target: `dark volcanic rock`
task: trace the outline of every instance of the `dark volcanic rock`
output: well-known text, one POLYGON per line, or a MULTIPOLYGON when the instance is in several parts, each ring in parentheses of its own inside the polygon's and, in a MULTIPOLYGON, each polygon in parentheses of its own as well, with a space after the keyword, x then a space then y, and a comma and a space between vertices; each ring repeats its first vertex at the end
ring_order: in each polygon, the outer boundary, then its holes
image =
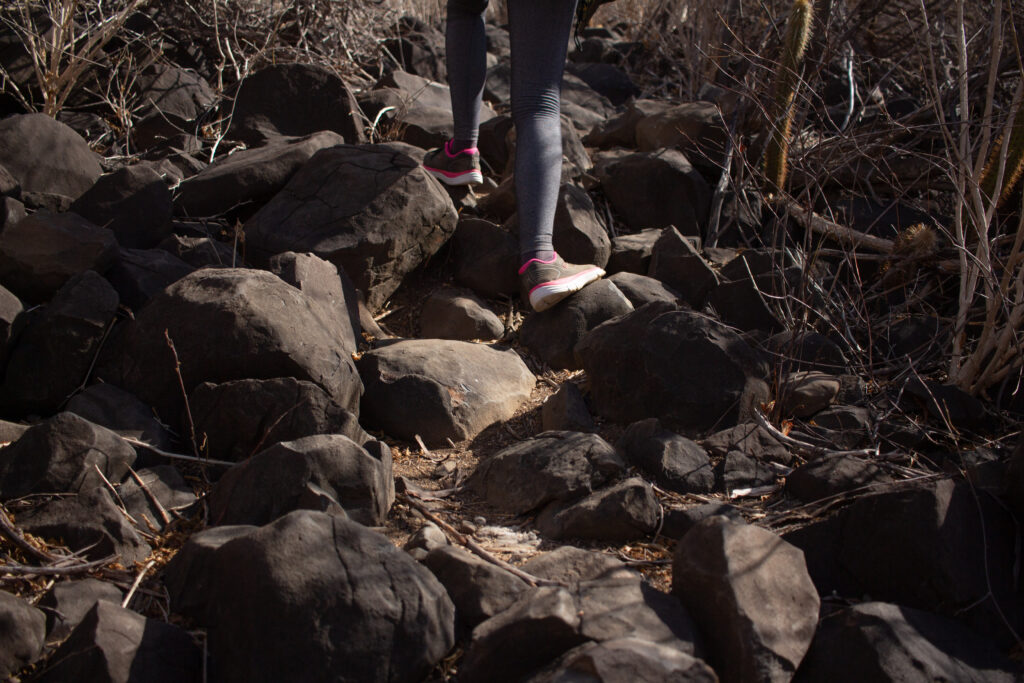
POLYGON ((39 605, 46 609, 47 641, 52 643, 65 639, 100 599, 120 605, 123 597, 122 591, 111 583, 92 578, 85 579, 59 582, 40 600, 39 605))
POLYGON ((34 661, 41 652, 44 643, 46 616, 41 610, 37 609, 24 600, 4 591, 0 591, 0 675, 6 679, 34 661))
POLYGON ((113 385, 102 383, 95 384, 76 394, 68 403, 66 410, 79 416, 97 425, 101 425, 122 435, 137 439, 165 450, 170 449, 174 440, 169 431, 154 418, 152 410, 133 395, 113 385))
POLYGON ((120 249, 118 261, 106 272, 106 278, 118 293, 122 304, 134 310, 141 308, 151 297, 196 269, 163 249, 120 249))
POLYGON ((712 455, 720 458, 732 451, 738 451, 750 457, 764 461, 772 461, 785 465, 789 465, 793 462, 794 456, 787 448, 766 430, 756 423, 751 422, 738 425, 715 433, 703 440, 702 444, 712 455))
POLYGON ((601 186, 615 211, 633 231, 674 225, 682 235, 701 235, 706 223, 711 200, 711 188, 682 153, 670 148, 655 152, 634 154, 596 165, 596 172, 601 182, 601 186), (644 197, 644 201, 637 201, 637 197, 644 197))
POLYGON ((636 127, 638 122, 646 117, 668 109, 671 105, 660 100, 641 99, 629 103, 624 112, 597 125, 585 136, 584 141, 587 145, 607 149, 616 147, 629 148, 636 148, 636 127))
POLYGON ((230 245, 212 239, 208 237, 188 237, 177 235, 170 235, 157 246, 195 268, 211 267, 244 267, 240 254, 235 253, 230 245))
POLYGON ((345 143, 342 136, 326 130, 299 138, 275 140, 264 146, 241 151, 219 159, 201 171, 182 182, 177 189, 175 204, 179 215, 194 217, 221 215, 233 210, 262 204, 271 199, 318 150, 345 143))
POLYGON ((227 542, 247 535, 253 532, 257 527, 243 525, 237 526, 222 526, 207 528, 190 536, 181 549, 166 566, 163 576, 163 582, 167 589, 171 607, 175 613, 180 614, 201 623, 205 623, 216 607, 209 601, 209 594, 215 555, 217 550, 227 542))
POLYGON ((624 465, 615 452, 613 447, 597 435, 568 432, 547 432, 506 448, 480 464, 471 477, 468 484, 476 493, 504 512, 515 514, 531 511, 553 501, 567 501, 587 495, 613 476, 624 470, 624 465))
POLYGON ((92 186, 101 175, 100 156, 91 150, 83 138, 67 126, 42 113, 11 116, 0 121, 0 156, 6 169, 16 180, 26 201, 34 197, 36 206, 53 197, 69 202, 77 198, 92 186))
POLYGON ((340 146, 320 151, 296 173, 281 192, 245 224, 246 241, 251 251, 264 258, 286 251, 311 252, 333 263, 350 276, 357 287, 365 293, 368 305, 376 309, 395 291, 405 275, 434 253, 453 233, 457 217, 452 202, 440 184, 426 173, 402 144, 340 146))
POLYGON ((312 382, 287 377, 261 380, 253 379, 231 381, 220 384, 204 383, 197 386, 190 395, 189 403, 198 438, 206 443, 211 458, 240 462, 277 443, 319 434, 338 434, 362 444, 368 437, 358 425, 357 415, 339 405, 320 387, 312 382))
POLYGON ((102 177, 84 194, 71 205, 71 210, 95 224, 111 230, 122 247, 144 249, 153 247, 171 232, 172 204, 171 195, 162 177, 147 162, 125 167, 102 177))
POLYGON ((175 513, 187 516, 189 508, 197 501, 197 497, 176 468, 172 465, 161 465, 156 467, 141 469, 118 488, 118 494, 129 514, 136 520, 138 528, 148 532, 162 531, 167 524, 176 518, 175 513))
POLYGON ((566 431, 589 432, 596 431, 596 426, 587 406, 583 395, 579 388, 572 382, 564 382, 556 393, 549 397, 542 406, 541 414, 543 431, 566 431))
POLYGON ((574 352, 574 348, 587 332, 609 319, 633 312, 633 306, 615 285, 605 280, 597 280, 548 310, 530 315, 522 325, 520 333, 521 343, 554 369, 576 369, 581 366, 574 352))
POLYGON ((729 133, 718 106, 711 102, 700 101, 680 104, 665 111, 651 114, 636 123, 636 143, 639 150, 645 152, 670 147, 677 148, 702 169, 720 171, 729 133))
POLYGON ((566 653, 548 670, 528 679, 526 683, 571 683, 577 681, 592 681, 596 683, 630 683, 664 681, 672 681, 676 683, 717 683, 718 679, 713 670, 701 660, 669 646, 661 645, 636 638, 623 638, 604 642, 582 645, 566 653))
POLYGON ((0 285, 0 377, 2 377, 14 340, 19 329, 16 322, 24 310, 20 300, 5 288, 0 285))
POLYGON ((892 481, 892 477, 887 474, 872 462, 849 455, 823 456, 797 468, 787 477, 785 490, 800 500, 810 502, 845 492, 873 485, 878 486, 892 481))
POLYGON ((351 145, 364 141, 363 125, 355 99, 348 87, 337 75, 322 66, 310 64, 281 64, 265 68, 245 78, 239 86, 233 105, 233 113, 228 135, 256 145, 279 136, 301 136, 323 131, 334 131, 351 145))
POLYGON ((123 513, 115 504, 108 489, 102 486, 82 491, 75 496, 55 499, 40 506, 18 514, 18 526, 30 534, 47 539, 59 539, 73 551, 81 553, 89 560, 98 560, 112 556, 124 566, 131 567, 133 563, 143 561, 150 553, 150 547, 133 528, 123 513))
MULTIPOLYGON (((204 569, 196 574, 202 593, 211 603, 201 621, 207 627, 218 679, 229 683, 258 680, 334 681, 342 670, 348 679, 411 683, 423 679, 454 643, 454 608, 443 587, 432 574, 384 536, 357 523, 319 512, 295 511, 269 525, 240 534, 214 548, 204 569), (257 589, 260 599, 253 600, 253 591, 257 589)), ((218 529, 195 534, 189 543, 218 529)))
POLYGON ((666 510, 663 528, 661 533, 668 538, 680 539, 697 524, 711 516, 719 515, 741 523, 745 521, 739 509, 731 504, 713 502, 695 505, 682 509, 666 510))
POLYGON ((394 500, 395 493, 390 448, 379 442, 368 443, 365 448, 342 435, 318 435, 276 444, 231 469, 223 475, 209 496, 211 525, 266 524, 296 509, 335 511, 340 507, 353 520, 371 526, 382 524, 394 500))
POLYGON ((493 423, 510 418, 521 404, 528 399, 536 379, 516 353, 467 342, 444 340, 403 340, 365 353, 357 363, 366 388, 362 403, 362 414, 368 424, 381 428, 389 435, 411 442, 418 433, 428 446, 443 445, 448 437, 456 441, 471 438, 493 423))
POLYGON ((722 321, 743 331, 759 330, 773 332, 783 329, 783 324, 768 303, 779 294, 771 285, 743 274, 739 279, 723 282, 710 293, 708 303, 722 321))
POLYGON ((515 295, 519 294, 519 282, 517 274, 519 253, 518 244, 514 236, 502 227, 485 220, 473 218, 464 218, 459 221, 452 241, 454 258, 455 277, 458 282, 485 296, 515 295))
POLYGON ((735 332, 707 317, 677 309, 671 304, 651 303, 631 314, 607 322, 589 332, 575 348, 592 383, 591 399, 597 412, 618 422, 630 422, 653 416, 686 429, 701 430, 737 421, 758 400, 763 400, 767 397, 766 364, 735 332))
POLYGON ((716 473, 727 496, 737 489, 754 488, 775 484, 775 475, 773 470, 765 464, 739 451, 729 451, 719 463, 716 469, 716 473))
POLYGON ((284 252, 271 258, 267 268, 286 282, 300 289, 305 294, 322 305, 330 315, 335 316, 344 334, 342 338, 346 350, 354 353, 362 340, 359 313, 359 302, 358 295, 353 284, 344 271, 340 271, 331 263, 311 254, 300 254, 293 252, 284 252))
POLYGON ((603 268, 607 264, 611 251, 611 243, 606 230, 598 218, 593 202, 585 190, 570 184, 562 185, 556 210, 553 237, 554 247, 569 263, 593 264, 603 268))
POLYGON ((237 379, 287 377, 315 382, 342 407, 354 411, 362 388, 350 356, 336 342, 345 332, 301 292, 268 272, 236 269, 203 269, 190 274, 153 298, 123 329, 121 337, 106 346, 97 375, 127 389, 155 408, 164 421, 176 420, 183 407, 182 390, 165 334, 174 341, 185 391, 191 392, 200 382, 223 382, 237 379))
POLYGON ((1007 683, 1020 680, 1020 666, 1009 661, 988 641, 955 621, 916 609, 879 602, 865 602, 824 618, 794 681, 801 683, 824 681, 850 683, 865 681, 954 681, 966 683, 1007 683))
POLYGON ((456 608, 456 615, 463 624, 470 629, 510 607, 529 587, 523 580, 496 566, 479 558, 460 547, 444 545, 430 551, 423 560, 423 564, 428 567, 445 587, 456 608))
POLYGON ((102 274, 114 263, 118 254, 118 246, 112 232, 97 226, 73 213, 56 214, 40 211, 12 225, 5 225, 0 235, 0 283, 22 299, 34 303, 39 303, 48 299, 71 278, 90 269, 102 274))
POLYGON ((829 407, 839 394, 841 387, 840 379, 820 371, 800 371, 788 374, 780 384, 778 392, 779 407, 783 415, 807 418, 829 407))
POLYGON ((5 500, 34 493, 75 492, 102 485, 102 479, 97 472, 97 467, 110 482, 120 482, 135 459, 135 451, 115 433, 105 428, 91 423, 72 413, 64 412, 31 427, 15 442, 0 451, 0 499, 5 500))
POLYGON ((150 619, 106 601, 98 601, 48 661, 37 680, 43 683, 57 683, 72 680, 86 680, 101 683, 128 683, 134 681, 145 681, 155 683, 195 683, 202 679, 202 652, 185 630, 156 619, 150 619))
POLYGON ((673 561, 672 592, 684 603, 707 638, 709 659, 725 683, 745 681, 789 681, 810 645, 818 622, 819 597, 808 575, 802 552, 767 530, 715 516, 696 525, 676 546, 673 561))
POLYGON ((674 290, 693 308, 700 309, 704 304, 709 294, 718 285, 718 278, 710 266, 692 245, 690 240, 685 238, 673 227, 669 226, 663 230, 653 247, 648 274, 674 290))
POLYGON ((67 281, 45 308, 31 315, 12 352, 6 375, 0 389, 0 402, 8 414, 51 414, 57 411, 86 379, 100 346, 117 311, 118 296, 109 283, 94 272, 88 271, 67 281))
POLYGON ((485 303, 471 292, 446 288, 435 291, 424 303, 420 316, 420 333, 421 337, 463 340, 492 340, 500 338, 504 333, 505 327, 500 318, 487 308, 485 303))
POLYGON ((651 534, 657 527, 659 515, 659 504, 650 485, 635 477, 595 492, 579 501, 566 504, 552 503, 537 518, 537 528, 543 535, 555 540, 571 538, 616 543, 628 542, 651 534))
POLYGON ((787 370, 817 370, 834 374, 841 374, 846 371, 848 363, 842 351, 836 343, 823 335, 813 332, 783 331, 769 338, 765 343, 766 350, 783 363, 783 368, 787 370))
POLYGON ((707 493, 714 488, 715 478, 710 461, 704 449, 696 443, 661 427, 656 417, 634 423, 621 436, 616 445, 628 463, 635 466, 664 488, 680 493, 707 493))
POLYGON ((611 241, 611 253, 606 269, 610 273, 625 272, 644 275, 648 273, 653 249, 664 228, 658 229, 644 229, 637 233, 616 236, 611 241))
POLYGON ((631 303, 635 309, 652 302, 661 301, 676 303, 679 299, 679 294, 656 279, 650 277, 629 272, 618 272, 606 279, 615 285, 631 303))

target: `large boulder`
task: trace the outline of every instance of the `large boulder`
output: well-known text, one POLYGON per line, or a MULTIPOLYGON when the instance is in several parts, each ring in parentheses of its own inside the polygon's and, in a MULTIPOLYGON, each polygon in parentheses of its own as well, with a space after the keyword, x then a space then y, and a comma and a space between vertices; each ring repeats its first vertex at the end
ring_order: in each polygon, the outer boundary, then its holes
POLYGON ((602 188, 612 207, 630 229, 635 231, 651 228, 661 228, 673 225, 684 235, 701 235, 706 224, 712 195, 709 185, 682 153, 674 149, 664 149, 653 152, 638 153, 596 162, 596 171, 602 188), (637 201, 637 197, 643 197, 644 201, 637 201))
POLYGON ((0 283, 22 299, 32 303, 40 303, 48 299, 71 278, 87 270, 103 273, 113 264, 118 255, 118 244, 112 232, 93 224, 74 213, 57 214, 41 211, 12 224, 5 224, 0 235, 0 283))
POLYGON ((446 544, 432 549, 426 554, 422 561, 434 574, 445 587, 455 606, 458 619, 465 627, 472 628, 510 607, 528 588, 526 582, 507 571, 472 554, 460 547, 446 544))
POLYGON ((201 681, 203 668, 202 653, 186 630, 157 619, 151 619, 107 601, 98 601, 86 615, 68 638, 55 652, 36 680, 49 683, 73 680, 87 680, 99 683, 127 683, 138 681, 157 683, 189 683, 201 681))
POLYGON ((97 225, 111 230, 122 247, 143 249, 153 247, 171 232, 172 206, 171 195, 164 180, 151 164, 143 163, 124 167, 102 177, 71 205, 71 210, 97 225))
MULTIPOLYGON (((228 537, 207 552, 207 560, 194 568, 194 588, 208 604, 200 620, 208 630, 211 656, 216 663, 216 678, 227 683, 258 680, 299 680, 314 683, 345 679, 411 683, 422 680, 454 644, 454 608, 443 587, 432 574, 384 536, 357 523, 327 514, 303 510, 291 513, 262 528, 232 527, 228 537)), ((199 541, 217 528, 194 535, 185 547, 199 541)))
POLYGON ((114 432, 89 422, 72 413, 64 412, 29 428, 13 443, 0 451, 0 499, 5 500, 34 493, 75 492, 103 484, 100 472, 108 481, 117 482, 124 477, 135 460, 135 451, 114 432))
POLYGON ((677 545, 673 557, 672 592, 684 603, 707 638, 709 660, 725 683, 739 683, 745 681, 776 681, 789 682, 810 646, 818 622, 819 598, 808 573, 802 552, 767 530, 719 516, 714 516, 694 526, 677 545))
POLYGON ((199 121, 218 101, 218 96, 206 81, 196 72, 166 63, 156 63, 142 70, 134 79, 140 110, 132 113, 140 119, 132 127, 132 134, 137 148, 145 149, 165 143, 179 141, 188 135, 182 131, 197 130, 199 121))
POLYGON ((74 392, 85 383, 100 346, 117 311, 118 295, 104 278, 91 270, 68 280, 44 309, 31 315, 11 354, 9 366, 0 389, 0 404, 10 415, 51 414, 57 411, 74 392))
POLYGON ((392 436, 410 441, 418 434, 429 446, 446 444, 448 438, 458 441, 471 438, 493 423, 511 418, 519 406, 528 399, 535 383, 535 377, 515 352, 462 341, 424 339, 399 341, 365 353, 357 363, 366 388, 362 403, 362 413, 367 425, 373 425, 392 436))
POLYGON ((245 524, 258 525, 267 524, 295 509, 324 509, 323 501, 327 501, 330 508, 341 508, 353 520, 372 527, 383 524, 394 500, 395 492, 390 448, 379 442, 372 442, 363 447, 342 435, 317 435, 277 444, 228 470, 217 483, 209 496, 211 523, 229 525, 245 524))
POLYGON ((527 683, 574 683, 578 681, 592 681, 596 683, 653 683, 661 681, 672 681, 676 683, 718 683, 718 678, 710 667, 701 660, 669 646, 649 642, 639 638, 624 638, 598 643, 589 643, 570 650, 548 669, 533 677, 527 679, 527 683))
POLYGON ((646 537, 657 529, 660 513, 660 505, 650 484, 636 476, 609 487, 601 489, 578 501, 567 503, 553 503, 546 507, 537 519, 537 528, 546 537, 557 540, 571 538, 612 543, 622 543, 646 537))
POLYGON ((867 681, 954 681, 966 683, 1008 683, 1021 680, 1021 667, 1004 658, 994 644, 955 621, 913 608, 879 602, 865 602, 844 609, 823 619, 812 644, 794 679, 799 683, 825 681, 844 683, 867 681))
POLYGON ((719 425, 734 423, 758 401, 767 399, 767 364, 734 331, 708 317, 682 310, 671 304, 656 302, 647 305, 631 314, 605 322, 585 335, 575 349, 591 381, 591 401, 597 412, 618 422, 631 422, 648 417, 659 417, 670 427, 676 425, 685 430, 701 431, 719 425))
POLYGON ((0 675, 6 679, 33 662, 41 653, 44 643, 46 616, 42 611, 33 606, 26 600, 15 596, 5 591, 0 591, 0 675))
POLYGON ((454 231, 457 216, 451 200, 439 183, 425 172, 403 145, 381 145, 339 146, 319 151, 297 172, 283 189, 245 224, 246 241, 251 253, 263 259, 284 251, 311 252, 333 263, 351 277, 356 286, 365 293, 368 306, 378 309, 397 287, 405 275, 438 250, 454 231))
POLYGON ((420 317, 420 337, 465 340, 494 340, 503 336, 505 329, 504 323, 482 300, 470 291, 445 288, 433 292, 423 305, 420 317))
POLYGON ((520 329, 521 343, 546 363, 555 369, 579 369, 580 362, 574 351, 576 344, 592 329, 609 319, 633 312, 633 306, 621 291, 612 283, 606 280, 599 280, 588 285, 574 295, 547 310, 529 316, 520 329))
POLYGON ((329 131, 321 131, 299 138, 276 139, 261 147, 240 151, 219 159, 214 163, 180 183, 177 189, 175 204, 179 214, 192 217, 217 216, 240 208, 252 210, 272 198, 303 165, 320 149, 345 144, 342 135, 329 131))
POLYGON ((323 131, 333 131, 342 136, 347 143, 354 144, 364 141, 363 125, 355 99, 347 85, 332 71, 322 66, 311 64, 280 64, 270 66, 248 76, 240 83, 234 98, 229 136, 256 145, 281 136, 301 136, 323 131))
POLYGON ((6 169, 20 185, 23 200, 36 205, 50 205, 55 200, 69 203, 79 197, 95 183, 102 173, 99 155, 91 150, 85 140, 71 128, 42 113, 11 116, 0 121, 0 156, 6 169))
POLYGON ((612 446, 599 436, 592 434, 567 432, 546 432, 506 448, 479 464, 467 484, 478 495, 503 512, 517 514, 531 511, 552 502, 575 500, 590 493, 624 470, 624 465, 612 446))
POLYGON ((210 456, 216 459, 240 462, 275 444, 318 434, 340 434, 362 444, 368 437, 359 426, 356 412, 341 406, 318 385, 310 381, 286 377, 269 379, 244 379, 217 384, 206 382, 200 384, 190 393, 189 404, 198 439, 206 443, 210 456))
POLYGON ((129 391, 155 408, 163 421, 176 421, 185 403, 181 391, 190 392, 203 381, 218 383, 237 379, 287 377, 315 382, 343 408, 355 412, 362 387, 350 356, 337 341, 344 333, 322 308, 297 289, 268 272, 237 269, 202 269, 187 276, 157 295, 126 325, 116 342, 107 345, 98 375, 129 391), (180 367, 179 379, 174 355, 168 347, 168 338, 173 341, 180 367))

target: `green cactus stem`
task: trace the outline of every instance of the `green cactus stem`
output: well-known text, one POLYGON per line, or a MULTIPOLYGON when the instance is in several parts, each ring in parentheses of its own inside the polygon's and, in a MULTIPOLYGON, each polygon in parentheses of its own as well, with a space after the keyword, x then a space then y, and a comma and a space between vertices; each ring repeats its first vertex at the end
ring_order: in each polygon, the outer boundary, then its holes
POLYGON ((775 84, 771 115, 772 128, 766 151, 765 172, 768 192, 776 192, 782 190, 788 171, 788 153, 795 108, 794 103, 799 77, 799 70, 808 44, 813 13, 813 0, 795 0, 788 19, 775 84))

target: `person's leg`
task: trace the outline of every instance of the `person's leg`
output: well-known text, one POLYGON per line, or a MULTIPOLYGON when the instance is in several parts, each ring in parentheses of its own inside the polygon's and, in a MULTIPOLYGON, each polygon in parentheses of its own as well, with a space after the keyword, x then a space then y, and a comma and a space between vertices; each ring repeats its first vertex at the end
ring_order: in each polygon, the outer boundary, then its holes
POLYGON ((486 37, 484 21, 488 0, 448 0, 446 27, 446 58, 453 113, 454 134, 450 152, 456 153, 464 149, 476 147, 483 91, 486 74, 486 37))
POLYGON ((560 92, 568 41, 575 13, 576 0, 508 0, 512 61, 512 113, 516 131, 515 178, 522 266, 519 270, 521 285, 533 308, 538 311, 546 310, 571 294, 604 275, 604 271, 595 265, 568 265, 554 251, 552 239, 555 213, 561 181, 562 149, 560 111, 560 92))
POLYGON ((521 255, 524 262, 534 257, 546 261, 553 257, 552 231, 561 177, 562 147, 560 113, 560 94, 568 41, 575 12, 576 0, 508 0, 512 62, 511 84, 512 114, 516 130, 515 182, 516 186, 521 255))

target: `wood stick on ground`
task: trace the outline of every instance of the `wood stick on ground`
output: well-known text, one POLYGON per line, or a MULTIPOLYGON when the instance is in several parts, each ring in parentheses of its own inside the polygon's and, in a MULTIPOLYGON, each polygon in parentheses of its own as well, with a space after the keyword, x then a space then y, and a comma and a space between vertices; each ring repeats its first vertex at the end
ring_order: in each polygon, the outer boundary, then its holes
POLYGON ((824 236, 830 237, 841 243, 853 248, 861 247, 884 253, 889 253, 893 251, 894 244, 892 240, 869 235, 836 223, 805 209, 790 197, 779 196, 777 201, 803 228, 824 236))
POLYGON ((62 558, 46 551, 35 547, 25 539, 14 525, 5 508, 0 504, 0 532, 19 548, 37 559, 47 562, 54 562, 62 558))
POLYGON ((130 589, 122 602, 121 607, 126 609, 132 598, 138 589, 146 573, 155 565, 155 561, 150 560, 139 572, 130 589))
POLYGON ((138 485, 156 509, 160 515, 164 525, 170 524, 171 520, 170 516, 164 507, 138 474, 129 466, 129 472, 138 485))
POLYGON ((486 561, 499 567, 509 572, 533 586, 552 586, 567 587, 566 583, 542 578, 534 576, 496 557, 483 548, 473 539, 461 533, 430 510, 415 498, 411 492, 399 493, 398 498, 418 511, 426 518, 440 527, 448 536, 486 561))
POLYGON ((103 559, 81 564, 59 567, 35 567, 17 564, 10 564, 0 565, 0 574, 8 574, 18 576, 29 576, 33 575, 46 576, 73 575, 95 571, 117 560, 118 555, 111 555, 103 559))
POLYGON ((208 465, 213 465, 227 467, 233 467, 238 463, 197 456, 192 456, 168 452, 158 448, 146 442, 130 437, 122 436, 122 439, 131 444, 136 446, 143 447, 163 457, 208 465))
POLYGON ((181 363, 173 341, 169 334, 169 330, 165 328, 165 340, 172 353, 175 364, 175 371, 184 401, 185 409, 189 427, 190 437, 191 444, 193 448, 193 454, 199 458, 199 451, 196 436, 194 423, 190 408, 187 392, 181 370, 181 363))
POLYGON ((879 456, 879 448, 873 448, 850 450, 833 450, 804 442, 784 434, 770 423, 760 410, 756 409, 752 411, 759 424, 775 438, 792 449, 808 457, 814 457, 848 455, 861 457, 879 456))

